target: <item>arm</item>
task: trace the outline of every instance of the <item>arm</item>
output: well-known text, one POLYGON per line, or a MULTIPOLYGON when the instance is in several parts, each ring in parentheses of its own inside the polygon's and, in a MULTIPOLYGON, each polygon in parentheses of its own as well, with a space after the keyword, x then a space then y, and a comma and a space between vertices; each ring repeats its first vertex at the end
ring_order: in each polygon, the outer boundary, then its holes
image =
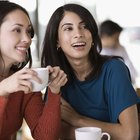
POLYGON ((52 93, 51 92, 49 88, 48 95, 48 99, 46 103, 43 103, 41 96, 39 93, 33 93, 36 95, 33 95, 31 99, 28 102, 25 112, 25 119, 31 130, 32 135, 34 139, 39 140, 51 139, 52 140, 57 140, 59 136, 60 124, 60 95, 56 95, 52 93))
POLYGON ((51 83, 49 84, 48 91, 47 101, 45 104, 42 100, 42 97, 37 93, 33 94, 34 97, 31 98, 25 106, 26 106, 25 115, 25 119, 31 130, 32 136, 37 140, 47 140, 45 139, 52 140, 58 140, 60 133, 60 120, 61 122, 60 113, 60 89, 67 81, 66 74, 57 67, 51 69, 51 83))
POLYGON ((1 81, 0 82, 0 135, 2 130, 3 120, 4 118, 6 113, 5 112, 6 107, 8 100, 8 96, 13 93, 19 91, 24 91, 26 93, 30 93, 28 92, 32 89, 31 84, 30 82, 25 79, 27 79, 32 77, 36 82, 39 82, 39 80, 35 73, 33 71, 26 68, 25 68, 21 70, 4 79, 1 81))
MULTIPOLYGON (((103 122, 90 118, 83 116, 79 114, 73 109, 72 108, 66 101, 62 100, 62 106, 61 104, 62 114, 62 118, 65 122, 69 123, 70 127, 70 133, 72 129, 72 128, 79 127, 90 126, 99 127, 103 130, 101 131, 107 132, 110 134, 112 139, 115 140, 138 140, 138 134, 139 136, 138 129, 139 131, 138 121, 138 117, 136 105, 134 105, 130 107, 127 108, 121 112, 118 119, 119 119, 119 123, 111 123, 103 122)), ((73 132, 74 134, 74 130, 73 128, 73 132)), ((70 137, 73 135, 69 134, 71 135, 70 137)))

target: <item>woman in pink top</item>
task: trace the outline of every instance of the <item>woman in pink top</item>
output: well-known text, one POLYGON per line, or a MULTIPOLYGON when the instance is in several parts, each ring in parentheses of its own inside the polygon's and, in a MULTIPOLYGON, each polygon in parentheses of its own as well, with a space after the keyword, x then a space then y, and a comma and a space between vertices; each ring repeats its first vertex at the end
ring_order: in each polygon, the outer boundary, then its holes
POLYGON ((32 135, 35 140, 58 140, 59 136, 60 124, 60 88, 67 82, 67 78, 65 73, 58 67, 54 67, 48 66, 51 76, 49 77, 51 81, 50 85, 48 87, 48 98, 47 102, 43 102, 41 92, 32 93, 32 86, 31 82, 27 81, 27 79, 32 79, 39 83, 41 82, 37 76, 36 72, 30 69, 32 61, 31 57, 31 53, 30 49, 31 39, 34 35, 33 28, 29 16, 27 12, 24 8, 17 4, 11 2, 5 1, 0 1, 0 140, 12 140, 12 135, 16 133, 20 129, 24 117, 30 128, 32 135), (28 63, 30 68, 23 68, 28 63))

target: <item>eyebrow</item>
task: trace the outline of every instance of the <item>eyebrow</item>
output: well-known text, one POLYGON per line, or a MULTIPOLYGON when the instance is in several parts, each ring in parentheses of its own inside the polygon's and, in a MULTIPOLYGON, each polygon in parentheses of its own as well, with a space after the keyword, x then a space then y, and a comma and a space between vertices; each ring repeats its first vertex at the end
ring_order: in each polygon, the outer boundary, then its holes
MULTIPOLYGON (((66 25, 74 25, 71 23, 64 23, 61 27, 61 28, 66 25)), ((78 23, 81 24, 85 23, 86 22, 82 21, 80 22, 78 23)))
MULTIPOLYGON (((23 24, 17 23, 13 24, 14 27, 15 25, 23 27, 23 24)), ((31 27, 31 23, 30 25, 29 23, 28 28, 31 27)))
POLYGON ((60 27, 63 28, 63 26, 68 25, 72 25, 72 23, 65 23, 60 27))

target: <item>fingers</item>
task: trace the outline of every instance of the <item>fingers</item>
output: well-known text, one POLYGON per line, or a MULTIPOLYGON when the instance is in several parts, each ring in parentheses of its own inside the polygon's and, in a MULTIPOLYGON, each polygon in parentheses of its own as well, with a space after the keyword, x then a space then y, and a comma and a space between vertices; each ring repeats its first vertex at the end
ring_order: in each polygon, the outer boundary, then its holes
POLYGON ((55 68, 54 66, 52 73, 51 72, 51 77, 54 78, 59 77, 57 76, 61 74, 62 76, 62 73, 65 73, 59 68, 61 67, 56 66, 55 68))
POLYGON ((41 79, 37 76, 37 72, 31 69, 27 68, 23 68, 23 69, 19 71, 16 73, 15 74, 16 77, 15 77, 17 80, 17 85, 16 89, 19 90, 21 90, 25 92, 26 93, 33 91, 32 90, 32 84, 30 80, 33 80, 41 84, 42 83, 41 79))
POLYGON ((41 84, 42 83, 41 79, 37 76, 37 72, 31 69, 27 68, 23 68, 20 72, 19 70, 20 76, 19 74, 19 79, 23 79, 21 80, 25 79, 26 80, 31 79, 41 84))
POLYGON ((17 88, 17 91, 23 91, 25 94, 32 92, 32 88, 27 87, 29 86, 24 86, 20 85, 19 88, 19 90, 17 88))
POLYGON ((20 89, 21 87, 23 91, 24 88, 24 91, 30 91, 31 93, 32 89, 32 83, 30 81, 26 80, 21 80, 20 83, 20 89))
MULTIPOLYGON (((53 78, 53 83, 59 86, 63 86, 65 84, 65 82, 68 79, 66 78, 67 77, 66 74, 64 73, 64 71, 59 71, 59 72, 55 73, 56 76, 55 76, 55 78, 53 78)), ((54 77, 54 76, 53 77, 54 77)))
POLYGON ((67 76, 64 72, 64 71, 59 68, 61 67, 55 67, 54 66, 53 71, 50 76, 49 79, 51 81, 51 85, 52 84, 60 86, 63 86, 67 81, 67 76))
POLYGON ((47 67, 47 68, 49 71, 49 73, 52 73, 53 71, 53 66, 52 68, 49 64, 47 67))
POLYGON ((60 93, 60 88, 66 84, 67 80, 67 76, 64 72, 64 71, 60 69, 61 68, 57 66, 52 68, 54 69, 52 70, 50 75, 49 78, 50 84, 48 85, 52 92, 57 94, 60 93))
POLYGON ((28 74, 26 73, 33 75, 37 75, 37 72, 29 68, 25 67, 24 68, 17 72, 17 73, 24 74, 28 74))
MULTIPOLYGON (((60 92, 60 88, 66 84, 68 79, 67 80, 67 76, 63 70, 61 70, 59 66, 54 67, 48 66, 47 67, 49 70, 49 74, 50 72, 49 78, 50 84, 48 85, 53 93, 59 94, 58 93, 60 92)), ((19 85, 18 85, 21 89, 22 90, 26 93, 32 90, 32 84, 30 80, 33 80, 41 84, 42 83, 41 79, 37 76, 37 72, 32 69, 27 68, 23 68, 23 69, 17 72, 17 76, 16 76, 18 80, 19 85)))

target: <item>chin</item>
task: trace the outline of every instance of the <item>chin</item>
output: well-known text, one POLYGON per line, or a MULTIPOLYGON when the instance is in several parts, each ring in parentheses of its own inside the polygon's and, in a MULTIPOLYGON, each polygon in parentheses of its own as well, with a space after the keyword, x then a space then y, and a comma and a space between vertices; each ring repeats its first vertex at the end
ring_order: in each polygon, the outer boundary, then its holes
POLYGON ((21 63, 27 60, 24 58, 20 58, 19 60, 18 58, 18 63, 21 63))

